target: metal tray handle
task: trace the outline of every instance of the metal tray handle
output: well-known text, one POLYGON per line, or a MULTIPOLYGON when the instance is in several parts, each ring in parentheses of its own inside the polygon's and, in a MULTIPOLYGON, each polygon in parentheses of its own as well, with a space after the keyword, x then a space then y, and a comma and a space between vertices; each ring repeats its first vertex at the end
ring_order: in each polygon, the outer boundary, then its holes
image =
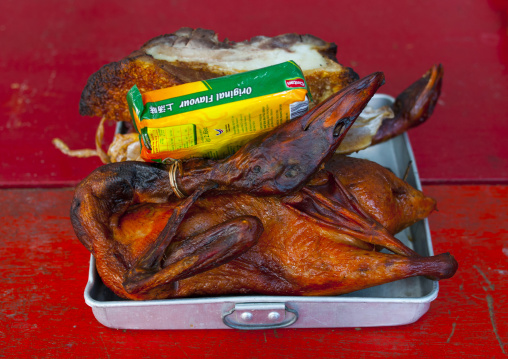
POLYGON ((297 321, 298 317, 298 312, 294 309, 289 308, 283 303, 236 303, 234 308, 223 314, 222 319, 225 325, 235 329, 248 330, 272 329, 288 327, 297 321))

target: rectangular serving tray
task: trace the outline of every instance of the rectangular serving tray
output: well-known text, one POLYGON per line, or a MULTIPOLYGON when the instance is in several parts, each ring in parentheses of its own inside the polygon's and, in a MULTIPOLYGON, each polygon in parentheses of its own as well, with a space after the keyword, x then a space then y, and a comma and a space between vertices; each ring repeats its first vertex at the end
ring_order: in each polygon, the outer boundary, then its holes
MULTIPOLYGON (((304 297, 294 296, 238 296, 141 301, 130 301, 118 297, 104 285, 95 268, 95 261, 92 255, 90 262, 89 278, 84 294, 86 304, 90 306, 97 320, 105 326, 120 329, 224 329, 228 328, 247 329, 263 329, 287 327, 296 328, 354 327, 391 326, 413 323, 425 314, 438 293, 438 283, 422 277, 413 277, 339 296, 304 297)), ((405 180, 412 186, 421 190, 421 186, 412 149, 406 133, 387 142, 370 147, 352 156, 372 160, 390 169, 401 179, 409 166, 410 170, 405 180)), ((409 247, 424 256, 432 256, 433 252, 428 221, 424 219, 395 236, 409 247)), ((388 95, 376 94, 368 105, 375 108, 394 103, 394 99, 388 95)))

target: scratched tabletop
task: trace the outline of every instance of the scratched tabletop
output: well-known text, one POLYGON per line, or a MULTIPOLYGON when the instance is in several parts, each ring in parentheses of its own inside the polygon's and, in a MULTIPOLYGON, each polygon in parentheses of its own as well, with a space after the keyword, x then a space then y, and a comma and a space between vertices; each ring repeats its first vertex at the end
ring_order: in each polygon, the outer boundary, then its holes
MULTIPOLYGON (((508 0, 442 0, 384 2, 371 0, 347 1, 259 0, 255 2, 160 0, 150 2, 112 1, 3 0, 0 5, 0 102, 0 149, 2 156, 0 172, 0 357, 19 358, 73 357, 88 358, 168 357, 173 358, 352 358, 399 357, 419 358, 454 357, 504 358, 508 356, 508 144, 508 0), (101 163, 98 158, 76 159, 63 155, 50 143, 54 137, 64 140, 71 149, 93 148, 98 118, 83 118, 78 113, 79 98, 89 76, 108 62, 118 61, 153 37, 187 26, 216 30, 221 40, 243 41, 257 35, 273 36, 289 32, 313 34, 337 45, 339 62, 354 69, 361 77, 380 70, 386 74, 386 83, 379 91, 395 96, 435 64, 442 63, 445 71, 442 93, 432 117, 425 124, 408 132, 425 192, 438 200, 438 209, 429 219, 435 253, 451 252, 460 264, 456 276, 441 282, 438 296, 428 312, 415 323, 403 326, 370 328, 286 329, 251 331, 225 330, 150 331, 110 329, 100 324, 84 301, 83 292, 87 281, 89 254, 76 239, 68 216, 74 186, 101 163)), ((115 124, 107 124, 105 138, 111 138, 115 124)))
POLYGON ((21 189, 0 191, 0 201, 9 205, 0 207, 0 218, 4 224, 0 228, 0 339, 0 356, 16 358, 38 357, 123 358, 129 357, 222 358, 308 358, 342 358, 401 357, 405 358, 468 357, 495 358, 505 357, 508 350, 508 271, 506 264, 508 253, 508 214, 506 210, 507 186, 469 185, 465 186, 431 185, 424 188, 427 193, 436 198, 439 204, 439 212, 431 215, 430 224, 435 253, 450 251, 461 265, 455 277, 440 282, 440 291, 427 313, 414 324, 394 327, 315 329, 286 329, 251 331, 225 330, 181 330, 165 331, 117 330, 104 327, 94 317, 91 309, 84 303, 83 294, 87 278, 89 254, 76 239, 69 221, 68 210, 73 191, 67 189, 51 189, 43 190, 21 189))

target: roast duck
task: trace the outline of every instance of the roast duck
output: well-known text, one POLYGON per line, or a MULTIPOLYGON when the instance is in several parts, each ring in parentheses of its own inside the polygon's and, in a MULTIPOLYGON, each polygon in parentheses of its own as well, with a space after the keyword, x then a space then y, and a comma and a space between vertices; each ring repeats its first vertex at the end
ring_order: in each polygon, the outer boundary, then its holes
MULTIPOLYGON (((437 280, 451 277, 457 269, 457 261, 448 253, 425 258, 395 239, 394 234, 426 217, 435 209, 436 203, 385 168, 373 162, 336 154, 337 150, 369 100, 384 82, 383 73, 375 73, 360 79, 353 71, 336 64, 333 45, 311 36, 287 35, 274 38, 259 37, 245 43, 217 42, 215 33, 203 30, 182 29, 175 34, 158 37, 122 61, 105 66, 90 78, 82 97, 81 110, 83 114, 104 116, 120 121, 125 121, 126 106, 120 99, 134 81, 145 91, 164 86, 245 70, 239 65, 221 67, 211 60, 210 47, 220 51, 236 49, 252 47, 290 52, 290 46, 306 44, 307 50, 320 54, 322 62, 336 72, 327 77, 326 71, 308 70, 311 91, 319 103, 303 116, 254 139, 229 158, 217 160, 195 158, 167 164, 132 161, 112 163, 99 167, 77 186, 71 209, 71 220, 78 238, 95 257, 98 272, 106 286, 120 297, 137 300, 245 294, 288 295, 338 295, 413 276, 424 276, 437 280), (183 50, 200 48, 211 64, 207 67, 198 61, 187 63, 157 54, 164 47, 183 50)), ((400 94, 392 109, 392 115, 382 120, 373 133, 368 133, 364 142, 372 144, 386 140, 425 120, 432 112, 440 91, 442 76, 442 66, 434 67, 400 94)))

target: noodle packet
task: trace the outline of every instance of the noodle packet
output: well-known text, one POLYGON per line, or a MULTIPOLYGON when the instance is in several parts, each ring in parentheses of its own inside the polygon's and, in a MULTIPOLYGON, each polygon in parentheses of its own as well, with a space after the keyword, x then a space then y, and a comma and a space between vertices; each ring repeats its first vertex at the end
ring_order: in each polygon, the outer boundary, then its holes
POLYGON ((139 134, 141 146, 141 157, 146 161, 162 162, 167 159, 179 159, 193 157, 219 159, 231 155, 251 139, 275 127, 300 116, 308 111, 310 94, 303 73, 296 63, 290 61, 252 71, 213 79, 185 84, 148 92, 142 94, 136 85, 131 88, 127 95, 127 100, 135 129, 139 134))

